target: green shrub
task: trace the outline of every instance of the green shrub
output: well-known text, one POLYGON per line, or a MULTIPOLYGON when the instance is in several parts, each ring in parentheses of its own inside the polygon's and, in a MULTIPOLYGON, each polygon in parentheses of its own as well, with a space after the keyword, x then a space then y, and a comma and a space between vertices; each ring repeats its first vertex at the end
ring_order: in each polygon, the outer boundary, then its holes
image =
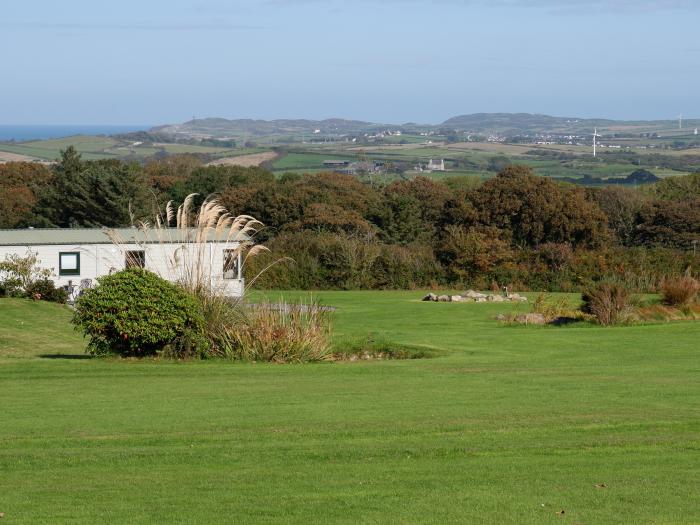
POLYGON ((100 355, 115 353, 124 356, 146 356, 160 353, 171 356, 184 357, 205 355, 209 344, 203 334, 203 318, 200 304, 184 290, 152 273, 138 268, 131 268, 98 279, 98 286, 87 291, 77 302, 73 322, 90 340, 88 351, 100 355))
POLYGON ((67 302, 68 298, 68 292, 62 288, 57 288, 52 280, 46 279, 41 279, 28 284, 24 291, 26 297, 35 298, 46 301, 54 302, 63 304, 67 302))
POLYGON ((532 304, 532 312, 543 315, 546 321, 549 322, 564 318, 573 319, 580 319, 582 316, 582 312, 575 309, 570 303, 568 297, 564 295, 556 296, 542 292, 535 299, 532 304))
POLYGON ((36 281, 47 280, 51 274, 50 270, 40 267, 37 255, 29 251, 25 257, 14 254, 7 255, 3 261, 0 261, 0 296, 20 297, 24 297, 28 295, 26 290, 36 281))
POLYGON ((587 290, 582 296, 583 302, 582 311, 590 314, 594 316, 599 324, 606 326, 617 324, 624 321, 629 315, 631 306, 630 302, 631 300, 629 290, 620 284, 607 282, 601 282, 587 290))

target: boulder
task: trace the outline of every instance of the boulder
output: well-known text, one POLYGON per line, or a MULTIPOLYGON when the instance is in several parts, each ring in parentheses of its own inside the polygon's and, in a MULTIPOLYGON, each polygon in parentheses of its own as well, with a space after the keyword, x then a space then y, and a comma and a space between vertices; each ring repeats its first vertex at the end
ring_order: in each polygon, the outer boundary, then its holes
POLYGON ((542 325, 546 324, 546 320, 543 314, 535 313, 530 313, 528 314, 524 314, 516 316, 516 322, 524 324, 529 324, 542 325))
POLYGON ((527 298, 516 293, 512 293, 507 296, 507 299, 513 302, 526 302, 527 298))
POLYGON ((496 294, 488 296, 488 300, 494 302, 503 302, 505 301, 504 297, 498 294, 496 294))
POLYGON ((450 302, 450 296, 445 295, 441 295, 437 297, 438 302, 450 302))
POLYGON ((486 296, 482 296, 484 297, 479 297, 475 298, 475 301, 480 303, 483 302, 487 302, 486 296))
POLYGON ((463 301, 463 297, 460 295, 451 295, 450 298, 451 302, 461 302, 463 301))
POLYGON ((429 293, 421 300, 424 301, 437 301, 437 295, 433 294, 434 293, 429 293))
POLYGON ((507 319, 508 319, 506 315, 501 313, 502 314, 499 314, 494 318, 498 321, 507 321, 507 319))

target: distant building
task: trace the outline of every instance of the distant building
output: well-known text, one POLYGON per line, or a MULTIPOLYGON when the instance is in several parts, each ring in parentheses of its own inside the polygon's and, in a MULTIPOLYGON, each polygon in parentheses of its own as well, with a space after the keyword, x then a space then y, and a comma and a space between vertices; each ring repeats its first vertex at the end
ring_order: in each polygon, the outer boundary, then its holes
POLYGON ((431 159, 430 159, 426 169, 429 171, 446 171, 445 166, 444 159, 437 160, 431 159))

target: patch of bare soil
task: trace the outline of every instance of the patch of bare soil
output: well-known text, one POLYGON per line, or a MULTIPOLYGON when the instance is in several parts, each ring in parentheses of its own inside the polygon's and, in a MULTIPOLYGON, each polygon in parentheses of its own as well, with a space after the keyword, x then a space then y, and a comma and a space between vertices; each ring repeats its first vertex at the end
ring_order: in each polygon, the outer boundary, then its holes
POLYGON ((0 163, 15 162, 33 162, 38 160, 34 158, 29 156, 20 154, 0 151, 0 163))
POLYGON ((258 166, 265 162, 271 161, 277 158, 278 154, 275 152, 263 152, 252 154, 242 155, 238 156, 221 158, 213 161, 207 164, 209 166, 234 166, 249 167, 258 166))

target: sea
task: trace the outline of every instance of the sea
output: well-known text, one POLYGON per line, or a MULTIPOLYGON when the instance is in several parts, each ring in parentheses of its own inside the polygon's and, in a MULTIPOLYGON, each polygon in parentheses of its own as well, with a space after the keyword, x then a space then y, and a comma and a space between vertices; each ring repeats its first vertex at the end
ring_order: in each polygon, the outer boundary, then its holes
POLYGON ((8 125, 0 124, 0 141, 19 141, 42 140, 59 138, 77 135, 110 135, 151 129, 152 125, 8 125))

